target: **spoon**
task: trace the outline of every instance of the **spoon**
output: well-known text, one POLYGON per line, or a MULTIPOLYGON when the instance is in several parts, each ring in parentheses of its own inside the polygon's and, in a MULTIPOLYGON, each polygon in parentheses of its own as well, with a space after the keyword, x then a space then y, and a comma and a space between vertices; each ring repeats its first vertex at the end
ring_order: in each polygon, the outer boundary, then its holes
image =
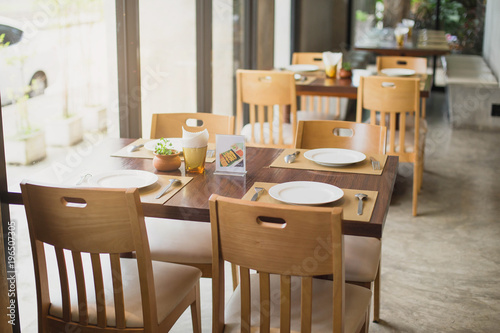
POLYGON ((144 144, 137 144, 139 145, 134 145, 129 147, 128 151, 131 152, 133 152, 140 149, 140 148, 144 146, 144 144))
POLYGON ((177 183, 181 181, 178 179, 170 179, 170 183, 165 187, 165 189, 160 192, 155 198, 156 199, 158 199, 166 193, 171 187, 174 183, 177 183))
POLYGON ((363 193, 357 193, 359 194, 355 194, 355 197, 359 199, 357 215, 362 215, 363 211, 363 199, 367 198, 367 195, 363 193))
POLYGON ((296 157, 300 152, 301 151, 297 151, 293 153, 285 156, 285 158, 284 158, 286 163, 293 163, 295 161, 296 157))

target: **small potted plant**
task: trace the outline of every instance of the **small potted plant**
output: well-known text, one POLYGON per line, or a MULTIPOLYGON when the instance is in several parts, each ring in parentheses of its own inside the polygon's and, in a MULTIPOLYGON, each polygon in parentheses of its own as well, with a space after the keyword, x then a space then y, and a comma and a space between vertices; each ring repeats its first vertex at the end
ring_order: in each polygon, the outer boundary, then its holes
POLYGON ((346 62, 342 64, 342 67, 339 72, 339 77, 343 79, 349 78, 353 77, 352 76, 351 64, 348 62, 346 62))
POLYGON ((153 166, 159 171, 172 171, 178 169, 181 165, 180 152, 174 149, 173 150, 173 145, 169 140, 165 138, 161 138, 157 144, 155 148, 153 162, 153 166))

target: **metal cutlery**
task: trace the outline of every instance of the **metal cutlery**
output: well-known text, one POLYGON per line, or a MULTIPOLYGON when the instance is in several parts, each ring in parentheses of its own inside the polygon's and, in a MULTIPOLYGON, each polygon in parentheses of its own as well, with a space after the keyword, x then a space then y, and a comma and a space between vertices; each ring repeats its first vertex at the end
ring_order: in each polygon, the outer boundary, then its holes
POLYGON ((170 179, 170 181, 168 185, 155 197, 155 199, 159 199, 162 196, 171 188, 174 183, 177 183, 181 181, 178 179, 170 179))
POLYGON ((368 196, 366 194, 362 193, 357 193, 359 194, 355 194, 355 197, 359 199, 358 206, 357 216, 358 215, 362 215, 363 213, 363 199, 367 198, 368 196))
POLYGON ((93 176, 89 173, 82 175, 78 181, 77 181, 76 185, 81 185, 88 177, 92 177, 93 176))
POLYGON ((375 159, 374 157, 370 157, 371 162, 373 170, 379 170, 381 169, 380 162, 375 159))
POLYGON ((144 144, 140 144, 136 145, 133 145, 128 148, 129 153, 130 152, 133 152, 139 150, 142 146, 143 148, 144 144))
POLYGON ((300 152, 301 151, 297 151, 291 154, 286 155, 284 158, 285 162, 288 163, 293 163, 295 160, 297 156, 300 152))
POLYGON ((265 190, 264 188, 260 187, 255 187, 255 190, 256 192, 251 199, 251 201, 257 201, 263 190, 265 190))

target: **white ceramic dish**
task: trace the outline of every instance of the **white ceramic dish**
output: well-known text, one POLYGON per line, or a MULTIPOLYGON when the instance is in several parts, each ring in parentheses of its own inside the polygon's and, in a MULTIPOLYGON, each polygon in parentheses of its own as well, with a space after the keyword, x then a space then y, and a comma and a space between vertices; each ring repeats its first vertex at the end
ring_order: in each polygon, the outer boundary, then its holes
POLYGON ((158 181, 158 176, 155 174, 150 172, 139 170, 117 170, 113 171, 105 172, 95 175, 90 178, 89 183, 94 186, 110 188, 143 188, 152 185, 158 181))
POLYGON ((270 196, 277 200, 290 204, 301 205, 318 205, 333 202, 343 197, 344 193, 340 188, 329 184, 319 182, 299 181, 295 181, 293 182, 288 182, 276 185, 270 188, 269 191, 270 196))
POLYGON ((298 72, 306 72, 315 71, 319 70, 319 67, 316 65, 300 64, 296 64, 294 65, 290 65, 286 67, 286 69, 291 71, 298 72))
POLYGON ((387 69, 383 69, 382 68, 381 73, 388 76, 398 77, 396 76, 408 76, 415 75, 416 71, 411 69, 397 68, 385 68, 387 69))
MULTIPOLYGON (((176 151, 182 152, 182 138, 167 138, 173 145, 173 149, 178 150, 176 151)), ((146 149, 154 152, 155 150, 156 145, 160 140, 161 139, 157 139, 155 140, 149 141, 144 144, 144 148, 146 149)))
POLYGON ((360 162, 366 159, 366 155, 360 152, 352 150, 335 148, 326 148, 322 149, 316 149, 310 150, 304 153, 304 157, 316 163, 321 165, 335 167, 339 167, 349 165, 360 162))

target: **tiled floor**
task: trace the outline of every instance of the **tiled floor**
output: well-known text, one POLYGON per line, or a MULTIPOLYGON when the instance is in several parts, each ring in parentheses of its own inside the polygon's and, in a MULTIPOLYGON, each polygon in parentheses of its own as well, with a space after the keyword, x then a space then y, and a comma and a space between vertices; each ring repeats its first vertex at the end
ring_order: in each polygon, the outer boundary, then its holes
MULTIPOLYGON (((401 165, 383 235, 381 322, 370 324, 370 332, 497 332, 500 325, 500 222, 500 178, 497 167, 500 163, 500 133, 465 130, 453 130, 449 127, 444 93, 433 93, 428 102, 428 119, 430 128, 427 136, 423 185, 419 198, 418 217, 411 217, 412 165, 401 165)), ((31 259, 26 230, 22 228, 22 207, 14 207, 13 214, 20 225, 18 245, 19 291, 23 332, 36 332, 35 292, 30 271, 31 259)), ((202 320, 204 332, 211 332, 211 288, 209 279, 202 279, 202 320)), ((190 313, 185 313, 174 328, 173 332, 191 332, 190 313)))

